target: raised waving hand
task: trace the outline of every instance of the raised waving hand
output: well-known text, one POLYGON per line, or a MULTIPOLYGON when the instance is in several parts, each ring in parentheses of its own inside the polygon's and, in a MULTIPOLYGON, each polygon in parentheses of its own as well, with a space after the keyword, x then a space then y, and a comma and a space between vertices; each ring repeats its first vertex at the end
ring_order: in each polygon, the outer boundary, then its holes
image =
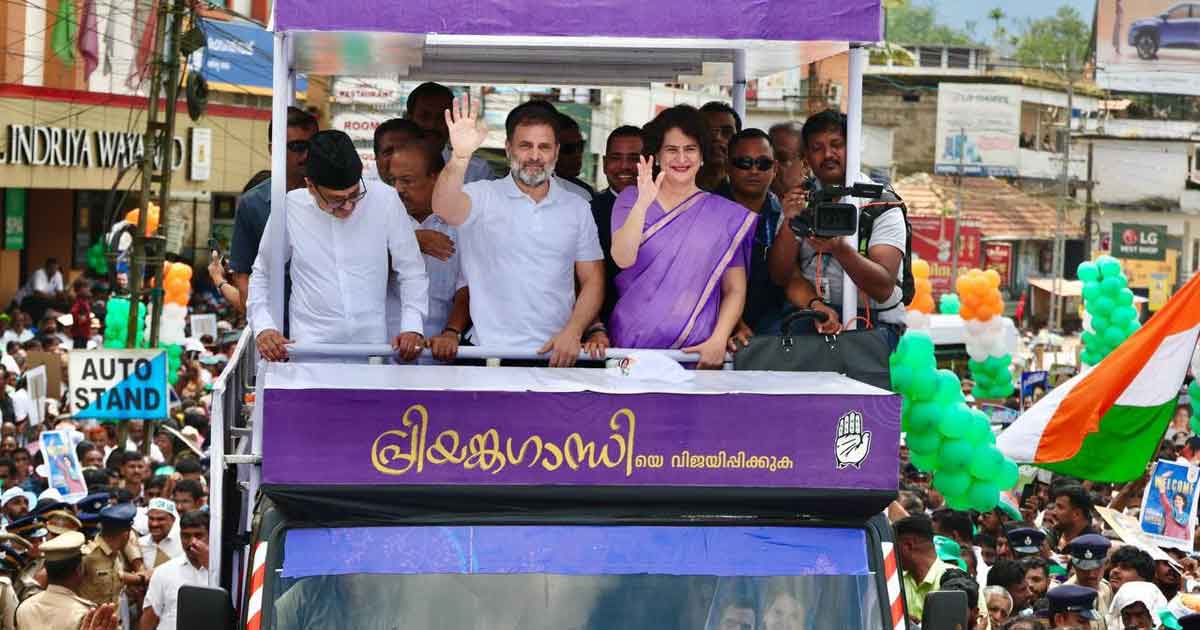
POLYGON ((478 149, 482 146, 488 135, 488 129, 481 116, 481 102, 477 99, 472 100, 468 94, 454 99, 452 107, 445 111, 445 116, 453 155, 460 158, 468 158, 478 149))
POLYGON ((644 208, 653 203, 657 196, 666 174, 665 170, 660 171, 658 178, 654 178, 653 173, 655 158, 651 156, 640 156, 637 168, 637 187, 638 195, 636 204, 644 208))

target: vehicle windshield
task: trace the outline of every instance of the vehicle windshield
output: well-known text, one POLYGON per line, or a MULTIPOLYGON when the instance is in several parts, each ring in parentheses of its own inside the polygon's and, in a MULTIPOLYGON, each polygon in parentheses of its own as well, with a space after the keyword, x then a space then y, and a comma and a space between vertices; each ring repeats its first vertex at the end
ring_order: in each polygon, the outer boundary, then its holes
POLYGON ((850 630, 881 628, 881 611, 874 576, 867 568, 867 538, 864 530, 808 527, 645 526, 488 526, 484 527, 407 527, 292 530, 286 534, 282 578, 275 587, 274 629, 280 630, 323 629, 385 630, 803 630, 831 628, 850 630))

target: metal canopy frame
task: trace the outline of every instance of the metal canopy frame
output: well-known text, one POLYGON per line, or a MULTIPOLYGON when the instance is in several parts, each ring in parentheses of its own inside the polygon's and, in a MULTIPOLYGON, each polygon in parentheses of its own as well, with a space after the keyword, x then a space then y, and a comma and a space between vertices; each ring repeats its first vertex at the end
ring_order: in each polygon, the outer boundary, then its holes
MULTIPOLYGON (((539 15, 505 15, 525 30, 510 37, 484 33, 505 32, 505 22, 489 23, 475 11, 480 5, 457 13, 443 3, 434 10, 420 3, 392 2, 388 0, 276 0, 274 13, 291 12, 274 33, 273 93, 272 114, 272 208, 286 207, 286 109, 294 101, 296 75, 302 72, 444 81, 454 83, 522 83, 605 86, 647 86, 653 82, 715 83, 732 86, 733 108, 745 118, 747 80, 793 68, 849 50, 847 173, 852 178, 861 171, 862 76, 867 62, 866 50, 856 44, 876 41, 882 31, 881 0, 746 0, 698 5, 691 0, 514 0, 515 4, 535 2, 539 15), (588 14, 605 3, 625 5, 624 21, 592 25, 588 14), (612 37, 562 36, 562 29, 601 31, 615 25, 612 37), (390 24, 438 25, 416 34, 396 28, 376 28, 390 24), (338 31, 339 25, 366 25, 358 31, 338 31), (309 22, 297 27, 296 16, 306 16, 309 22), (758 34, 762 39, 740 39, 747 34, 758 34), (661 32, 667 37, 645 37, 661 32)), ((221 514, 224 470, 229 465, 247 464, 243 497, 251 497, 246 507, 251 510, 261 482, 261 468, 254 463, 263 441, 261 422, 252 422, 249 455, 224 453, 224 435, 214 435, 213 512, 221 514)), ((236 362, 251 370, 254 357, 251 331, 243 335, 236 358, 215 385, 214 422, 233 427, 245 383, 227 383, 229 375, 243 375, 236 362)), ((276 321, 284 321, 283 251, 267 262, 271 271, 269 298, 276 321)), ((210 550, 211 583, 217 587, 221 573, 222 528, 216 528, 210 550)), ((857 312, 857 287, 844 275, 843 321, 852 322, 857 312)), ((271 224, 277 238, 287 228, 282 220, 271 224)), ((249 512, 237 531, 250 532, 249 512)), ((245 570, 250 559, 238 555, 234 559, 245 570)))

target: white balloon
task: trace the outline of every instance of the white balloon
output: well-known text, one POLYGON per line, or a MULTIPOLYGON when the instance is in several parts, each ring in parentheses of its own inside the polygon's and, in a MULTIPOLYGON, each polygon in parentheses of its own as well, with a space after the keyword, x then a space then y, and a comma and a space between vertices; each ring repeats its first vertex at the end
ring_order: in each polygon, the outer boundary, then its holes
POLYGON ((984 334, 986 330, 986 325, 984 322, 980 322, 976 320, 966 320, 965 323, 966 335, 969 337, 978 337, 984 334))
POLYGON ((187 307, 172 303, 167 303, 163 305, 163 317, 182 320, 186 320, 188 308, 187 307))
POLYGON ((906 312, 906 325, 910 330, 927 331, 931 329, 931 320, 929 315, 916 310, 910 310, 906 312))
POLYGON ((974 343, 966 343, 967 352, 971 359, 980 362, 985 361, 988 357, 988 353, 987 348, 974 343))

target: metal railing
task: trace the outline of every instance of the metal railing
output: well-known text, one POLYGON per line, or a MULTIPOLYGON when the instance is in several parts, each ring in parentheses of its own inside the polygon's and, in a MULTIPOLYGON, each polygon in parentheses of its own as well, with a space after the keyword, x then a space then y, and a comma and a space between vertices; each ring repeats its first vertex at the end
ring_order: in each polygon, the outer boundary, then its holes
MULTIPOLYGON (((289 357, 301 361, 310 359, 325 360, 329 359, 360 360, 383 359, 390 361, 396 352, 387 344, 310 344, 298 343, 288 346, 289 357)), ((516 361, 527 362, 548 361, 548 355, 539 353, 529 348, 491 346, 487 347, 463 346, 458 349, 456 361, 487 361, 489 365, 503 365, 503 361, 516 361)), ((700 355, 676 350, 647 350, 608 348, 602 361, 619 360, 636 353, 653 353, 663 355, 681 363, 695 363, 700 355)), ((585 352, 581 352, 578 361, 593 364, 599 362, 585 352)), ((431 350, 426 349, 422 354, 422 358, 432 358, 431 350)), ((726 357, 727 368, 731 359, 726 357)), ((436 363, 431 365, 451 365, 436 363)))

